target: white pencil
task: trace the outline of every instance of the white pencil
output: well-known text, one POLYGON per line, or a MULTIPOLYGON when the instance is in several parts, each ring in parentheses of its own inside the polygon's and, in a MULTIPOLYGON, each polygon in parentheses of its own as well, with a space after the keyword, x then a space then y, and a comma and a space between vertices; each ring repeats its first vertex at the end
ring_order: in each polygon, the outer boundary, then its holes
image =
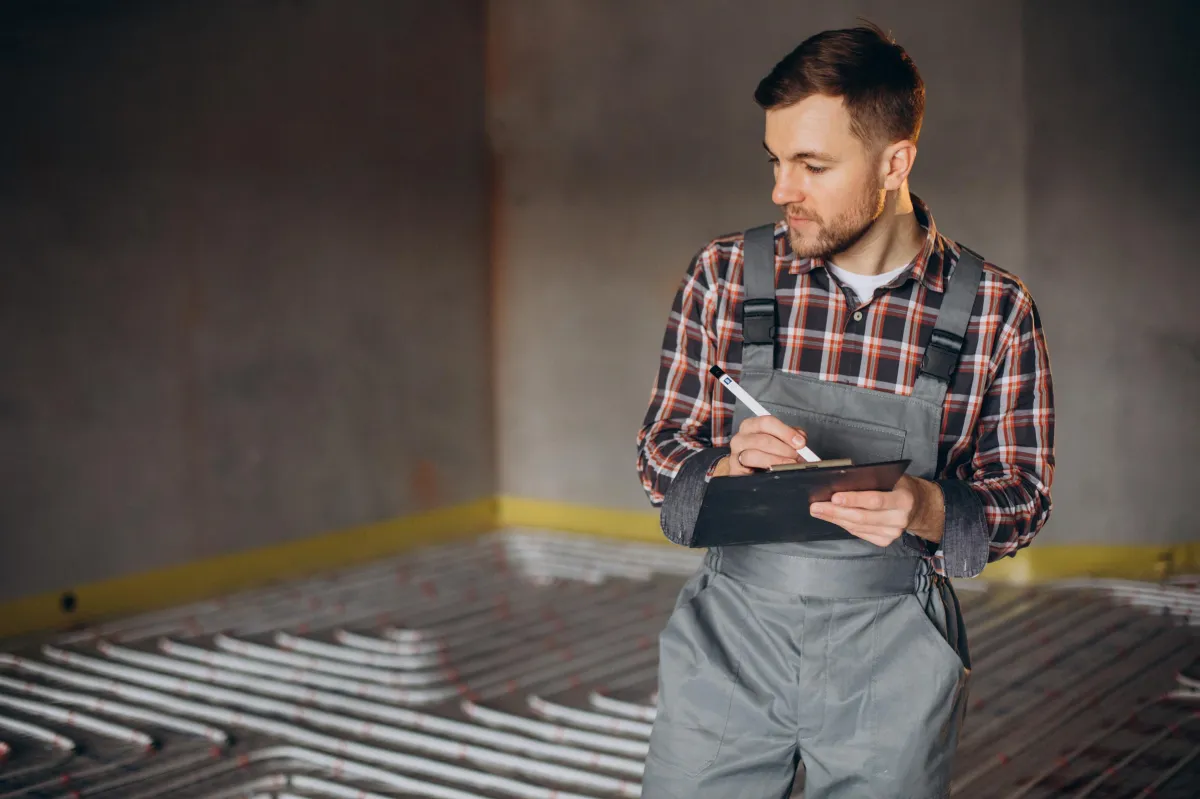
MULTIPOLYGON (((767 416, 772 415, 723 370, 717 366, 713 366, 709 371, 740 400, 744 403, 749 410, 757 416, 767 416)), ((811 463, 821 460, 812 450, 806 446, 795 451, 806 461, 811 463)))

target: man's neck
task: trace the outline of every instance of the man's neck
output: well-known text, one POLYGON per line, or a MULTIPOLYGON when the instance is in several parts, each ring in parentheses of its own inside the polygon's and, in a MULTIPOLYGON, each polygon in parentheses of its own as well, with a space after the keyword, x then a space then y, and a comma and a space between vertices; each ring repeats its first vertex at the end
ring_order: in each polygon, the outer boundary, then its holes
POLYGON ((925 234, 914 213, 911 197, 906 185, 896 192, 889 192, 885 200, 884 210, 862 237, 850 248, 831 259, 839 267, 849 272, 865 275, 879 275, 905 266, 913 260, 924 246, 925 234))

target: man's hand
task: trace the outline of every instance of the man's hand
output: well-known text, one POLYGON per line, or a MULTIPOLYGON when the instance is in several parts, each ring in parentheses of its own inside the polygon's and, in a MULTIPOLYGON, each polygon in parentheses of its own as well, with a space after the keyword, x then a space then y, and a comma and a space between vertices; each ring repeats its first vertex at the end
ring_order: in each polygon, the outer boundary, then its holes
POLYGON ((730 443, 731 454, 717 463, 713 472, 713 476, 735 476, 744 475, 779 464, 800 462, 798 450, 807 444, 803 431, 793 428, 774 416, 745 418, 730 443))
POLYGON ((944 499, 940 488, 933 482, 904 475, 892 491, 843 492, 834 495, 829 502, 813 503, 809 508, 813 516, 840 526, 860 538, 884 548, 895 540, 906 530, 929 541, 940 542, 943 534, 945 516, 944 499))

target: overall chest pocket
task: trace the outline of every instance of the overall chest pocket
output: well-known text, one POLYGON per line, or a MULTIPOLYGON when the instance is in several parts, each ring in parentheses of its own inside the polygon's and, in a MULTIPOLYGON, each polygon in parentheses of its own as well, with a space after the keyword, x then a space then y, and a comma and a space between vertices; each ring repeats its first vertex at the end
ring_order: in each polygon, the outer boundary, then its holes
POLYGON ((870 463, 897 460, 903 457, 907 433, 901 428, 850 419, 769 403, 762 403, 767 410, 791 426, 804 430, 808 440, 808 446, 823 459, 850 458, 856 463, 870 463))

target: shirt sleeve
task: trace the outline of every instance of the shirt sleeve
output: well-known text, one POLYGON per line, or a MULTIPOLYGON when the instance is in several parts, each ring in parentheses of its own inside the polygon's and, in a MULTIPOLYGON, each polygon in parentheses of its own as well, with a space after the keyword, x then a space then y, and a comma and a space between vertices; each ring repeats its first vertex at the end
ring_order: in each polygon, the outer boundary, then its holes
POLYGON ((945 498, 946 515, 942 546, 945 571, 950 577, 971 577, 981 573, 987 563, 1014 554, 1031 543, 1050 515, 1054 464, 1054 407, 1050 362, 1039 314, 1027 292, 1023 291, 1001 334, 992 381, 982 400, 979 419, 974 432, 973 453, 955 477, 938 480, 945 498))
POLYGON ((659 369, 643 424, 637 437, 637 468, 644 488, 653 506, 661 506, 687 461, 699 457, 686 472, 688 487, 682 494, 702 493, 711 466, 728 450, 713 447, 725 441, 714 442, 711 399, 715 381, 708 370, 717 363, 718 351, 714 322, 717 301, 714 248, 709 247, 694 258, 673 301, 662 343, 659 369))

